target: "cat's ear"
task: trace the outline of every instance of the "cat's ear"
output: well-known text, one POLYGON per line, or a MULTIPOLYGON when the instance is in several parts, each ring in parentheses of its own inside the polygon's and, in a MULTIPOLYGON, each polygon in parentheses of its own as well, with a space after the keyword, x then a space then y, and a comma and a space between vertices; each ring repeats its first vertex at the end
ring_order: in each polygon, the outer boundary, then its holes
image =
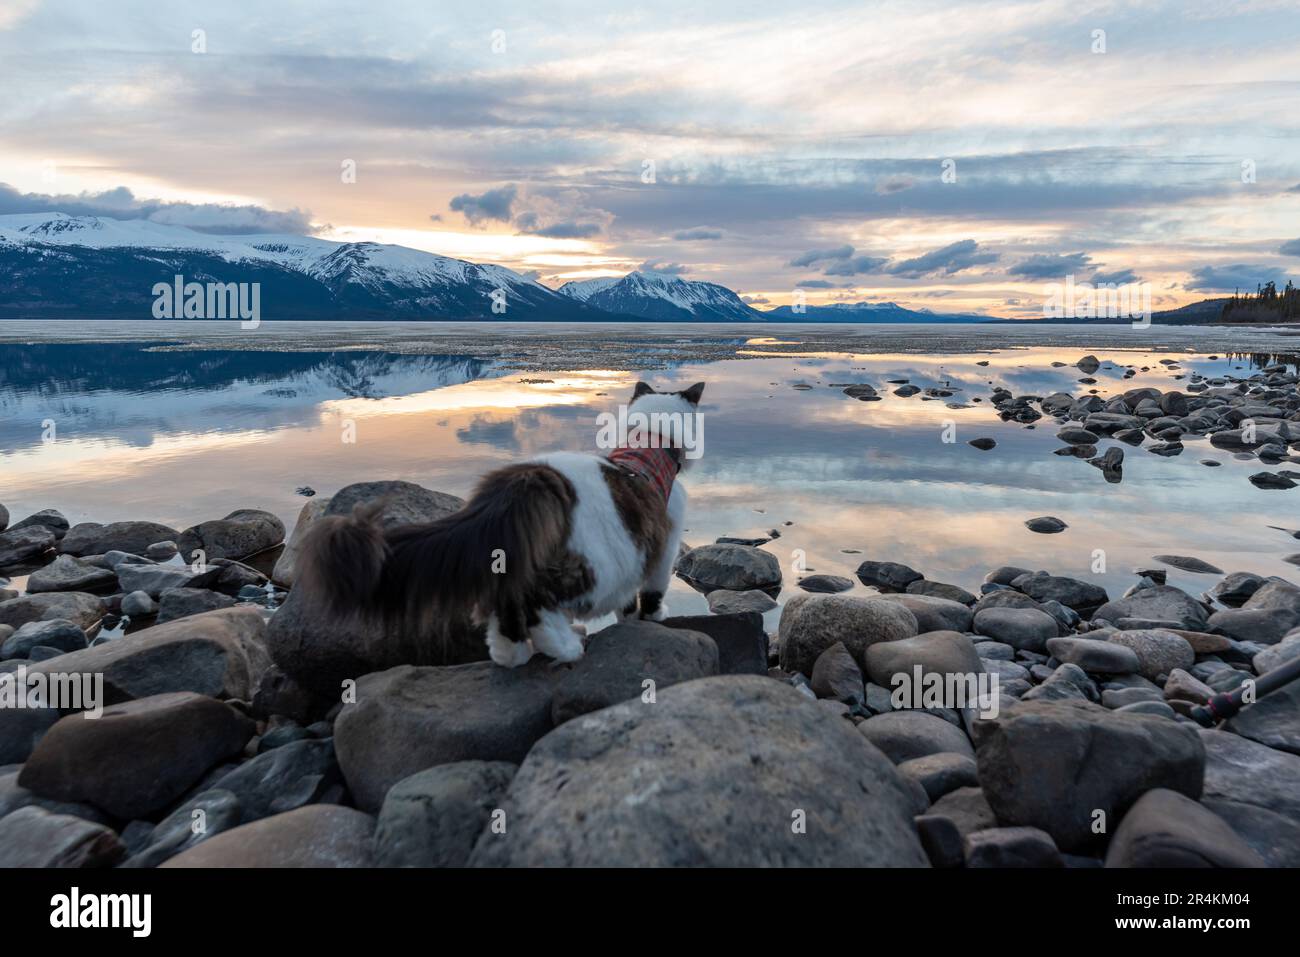
POLYGON ((646 394, 652 394, 656 391, 651 386, 643 381, 637 381, 632 398, 634 400, 646 394))
POLYGON ((692 405, 698 405, 705 387, 705 382, 700 382, 679 393, 684 398, 692 405))

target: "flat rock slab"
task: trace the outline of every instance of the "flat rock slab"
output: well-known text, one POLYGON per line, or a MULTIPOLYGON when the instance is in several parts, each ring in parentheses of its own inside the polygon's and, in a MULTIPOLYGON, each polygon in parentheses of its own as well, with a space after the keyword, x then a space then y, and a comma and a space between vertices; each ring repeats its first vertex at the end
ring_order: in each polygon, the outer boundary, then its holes
POLYGON ((718 614, 749 612, 763 613, 777 607, 777 602, 764 591, 754 589, 738 592, 719 588, 706 595, 710 612, 718 614))
POLYGON ((88 563, 69 555, 59 555, 52 563, 32 573, 28 578, 27 591, 33 593, 60 591, 71 591, 94 592, 114 587, 117 582, 115 572, 88 563))
POLYGON ((553 728, 551 705, 553 692, 566 673, 540 657, 521 667, 507 670, 487 662, 443 667, 401 666, 358 679, 355 704, 346 704, 335 723, 335 747, 341 768, 357 806, 369 812, 378 812, 391 785, 412 774, 437 765, 469 760, 521 762, 535 742, 553 728))
POLYGON ((213 837, 163 863, 162 868, 335 868, 368 867, 373 865, 374 818, 355 809, 332 805, 312 805, 235 828, 213 837))
POLYGON ((1000 823, 1038 827, 1048 832, 1064 852, 1085 848, 1097 841, 1092 829, 1095 811, 1101 810, 1111 824, 1142 794, 1155 787, 1166 787, 1195 798, 1200 796, 1206 763, 1205 748, 1193 729, 1162 717, 1117 713, 1084 701, 1030 701, 1007 708, 996 718, 974 723, 980 783, 1000 823))
POLYGON ((59 550, 64 553, 79 556, 104 554, 110 551, 120 551, 136 555, 144 555, 150 545, 165 541, 176 541, 178 534, 177 530, 159 523, 140 521, 126 521, 108 524, 82 523, 71 527, 59 544, 59 550))
POLYGON ((683 683, 663 691, 655 708, 626 703, 570 721, 535 744, 508 790, 505 805, 507 833, 482 835, 470 859, 471 866, 927 866, 927 859, 912 824, 913 794, 888 759, 856 733, 850 724, 785 684, 756 676, 722 676, 683 683))
POLYGON ((256 729, 253 721, 220 701, 188 691, 155 696, 108 707, 98 719, 79 714, 65 716, 44 735, 24 765, 17 783, 41 796, 58 800, 90 803, 124 820, 147 817, 172 802, 199 780, 203 773, 223 760, 239 753, 256 729))
POLYGON ((1300 756, 1277 750, 1227 731, 1203 729, 1199 732, 1206 754, 1203 797, 1257 806, 1295 820, 1300 820, 1300 756))
POLYGON ((630 620, 612 625, 591 636, 582 659, 557 669, 566 672, 554 690, 552 701, 552 721, 557 726, 580 715, 632 699, 654 698, 664 688, 684 681, 718 674, 719 651, 712 638, 699 632, 668 628, 651 621, 630 620))
POLYGON ((1265 867, 1265 861, 1219 817, 1196 801, 1171 790, 1156 788, 1144 794, 1124 816, 1109 845, 1106 858, 1106 867, 1145 868, 1265 867))
POLYGON ((756 610, 695 616, 678 616, 666 618, 659 623, 665 627, 702 633, 713 639, 718 651, 718 674, 766 674, 768 669, 769 640, 763 624, 762 616, 756 610))
POLYGON ((0 818, 0 868, 88 868, 109 867, 122 857, 125 850, 116 833, 108 827, 73 816, 53 813, 37 806, 27 806, 0 818))

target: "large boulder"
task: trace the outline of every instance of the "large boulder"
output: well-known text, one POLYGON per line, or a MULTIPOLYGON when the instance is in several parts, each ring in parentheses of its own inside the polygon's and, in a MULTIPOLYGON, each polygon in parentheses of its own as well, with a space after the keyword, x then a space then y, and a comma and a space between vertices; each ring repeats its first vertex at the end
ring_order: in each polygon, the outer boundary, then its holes
MULTIPOLYGON (((219 698, 251 699, 268 661, 261 642, 265 627, 259 610, 246 606, 196 616, 143 630, 118 639, 28 666, 28 677, 57 674, 102 676, 104 702, 113 703, 170 692, 188 691, 219 698)), ((56 709, 0 708, 0 763, 24 761, 40 735, 64 713, 56 709)))
POLYGON ((318 497, 309 500, 303 507, 281 553, 276 561, 271 574, 271 580, 283 588, 291 588, 296 581, 297 567, 302 543, 307 534, 319 519, 324 516, 332 499, 318 497))
POLYGON ((1257 806, 1300 822, 1300 756, 1271 748, 1228 731, 1203 729, 1199 733, 1205 749, 1204 798, 1257 806))
POLYGON ((1300 681, 1293 681, 1261 697, 1253 704, 1245 708, 1224 725, 1225 729, 1272 748, 1300 755, 1300 681))
POLYGON ((59 543, 59 550, 64 553, 78 556, 91 555, 101 555, 111 551, 119 551, 143 556, 150 545, 165 541, 175 541, 178 533, 174 528, 158 523, 142 521, 126 521, 103 525, 95 523, 83 523, 73 526, 59 543))
POLYGON ((17 784, 39 795, 63 801, 88 802, 124 820, 146 817, 177 799, 211 767, 240 752, 255 730, 254 722, 227 705, 207 696, 186 692, 159 695, 108 707, 97 720, 80 714, 64 717, 43 736, 21 771, 17 784))
POLYGON ((1067 577, 1050 575, 1042 571, 1016 578, 1013 586, 1040 603, 1054 601, 1081 613, 1087 613, 1108 602, 1108 595, 1104 588, 1094 583, 1067 577))
POLYGON ((1182 628, 1191 631, 1204 631, 1208 616, 1204 607, 1189 595, 1176 587, 1165 585, 1157 585, 1137 590, 1122 598, 1106 602, 1093 613, 1093 619, 1102 619, 1115 623, 1124 618, 1128 618, 1175 622, 1182 628))
POLYGON ((1038 827, 1050 833, 1062 851, 1083 849, 1098 839, 1092 828, 1099 810, 1108 828, 1145 792, 1155 787, 1165 787, 1196 798, 1200 796, 1206 760, 1205 750, 1195 730, 1162 717, 1114 712, 1084 701, 1030 701, 1004 709, 997 718, 976 722, 973 727, 980 784, 1000 823, 1038 827))
POLYGON ((754 589, 770 592, 780 587, 782 576, 780 564, 775 556, 754 546, 725 543, 715 543, 694 548, 679 558, 676 567, 677 574, 698 589, 707 593, 720 589, 743 591, 754 589))
POLYGON ((1292 818, 1255 805, 1207 797, 1203 801, 1204 806, 1230 825, 1235 832, 1272 867, 1295 868, 1300 867, 1300 819, 1292 818))
POLYGON ((1106 866, 1126 868, 1182 868, 1265 867, 1265 861, 1219 817, 1199 803, 1175 791, 1158 788, 1146 792, 1124 816, 1107 849, 1106 866))
POLYGON ((201 561, 205 563, 217 558, 242 559, 273 547, 283 541, 285 529, 280 519, 272 513, 256 509, 238 509, 221 519, 205 521, 184 530, 175 541, 182 559, 188 562, 201 561))
POLYGON ((973 615, 972 608, 961 602, 931 595, 886 593, 879 596, 881 600, 896 602, 909 610, 916 619, 919 633, 946 631, 969 632, 972 627, 973 615))
POLYGON ((480 835, 490 825, 492 814, 500 809, 506 790, 517 770, 516 765, 504 762, 469 761, 442 765, 419 772, 395 784, 388 792, 378 817, 375 834, 376 865, 382 867, 464 867, 480 835))
POLYGON ((164 868, 344 868, 373 866, 374 817, 353 809, 334 805, 312 805, 243 825, 214 836, 159 865, 164 868))
POLYGON ((583 658, 561 669, 566 672, 555 688, 552 700, 552 719, 557 726, 582 714, 635 698, 644 698, 650 691, 654 694, 675 683, 718 674, 718 649, 712 638, 699 632, 672 629, 650 621, 630 620, 611 625, 590 637, 583 658))
POLYGON ((912 583, 922 580, 924 576, 913 568, 900 563, 867 560, 861 563, 856 571, 859 580, 865 585, 876 588, 883 592, 905 592, 912 583))
MULTIPOLYGON (((268 649, 277 665, 304 687, 323 695, 337 696, 342 681, 401 665, 445 665, 487 660, 483 631, 466 620, 443 619, 430 632, 416 632, 391 622, 358 615, 344 616, 329 614, 321 608, 318 601, 299 590, 293 590, 272 619, 267 634, 268 649)), ((387 528, 435 521, 459 510, 465 504, 461 498, 402 481, 382 481, 351 484, 333 495, 324 511, 324 515, 350 515, 357 506, 379 506, 379 520, 387 528)))
POLYGON ((891 866, 922 867, 928 863, 912 824, 913 792, 891 763, 843 720, 785 684, 756 676, 722 676, 683 683, 663 691, 655 708, 627 702, 565 724, 535 744, 506 793, 504 833, 483 832, 469 861, 474 866, 891 866))
POLYGON ((525 666, 508 670, 486 662, 444 667, 401 666, 362 677, 357 681, 355 703, 346 704, 335 722, 335 747, 346 782, 359 808, 377 813, 389 788, 398 781, 428 767, 466 760, 521 762, 535 741, 552 729, 552 695, 564 672, 554 669, 549 661, 539 656, 525 666))
POLYGON ((874 643, 911 637, 917 634, 916 618, 907 608, 897 602, 847 595, 824 595, 798 594, 789 599, 782 610, 779 626, 779 662, 783 670, 810 675, 818 656, 833 644, 841 641, 865 672, 865 650, 874 643))
POLYGON ((70 815, 54 813, 37 806, 26 806, 0 819, 0 868, 93 868, 110 866, 123 856, 124 847, 115 832, 108 827, 70 815))

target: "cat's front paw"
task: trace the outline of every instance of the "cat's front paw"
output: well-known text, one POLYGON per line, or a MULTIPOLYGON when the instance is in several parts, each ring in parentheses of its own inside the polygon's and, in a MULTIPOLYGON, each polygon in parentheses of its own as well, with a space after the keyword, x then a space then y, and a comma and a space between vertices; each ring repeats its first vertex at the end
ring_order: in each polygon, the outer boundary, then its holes
POLYGON ((653 611, 646 612, 641 615, 642 619, 656 622, 660 622, 669 616, 667 606, 661 602, 653 611))
POLYGON ((487 638, 487 644, 491 660, 499 666, 510 668, 518 667, 528 662, 532 656, 533 650, 527 641, 519 642, 512 641, 498 634, 489 634, 487 638))

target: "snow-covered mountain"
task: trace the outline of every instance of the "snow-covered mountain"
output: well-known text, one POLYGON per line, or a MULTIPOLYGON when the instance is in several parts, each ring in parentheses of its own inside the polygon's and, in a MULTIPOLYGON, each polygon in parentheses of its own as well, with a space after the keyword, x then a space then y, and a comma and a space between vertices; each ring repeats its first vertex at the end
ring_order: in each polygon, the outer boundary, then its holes
POLYGON ((821 305, 805 305, 803 313, 796 313, 791 306, 780 306, 762 314, 771 321, 790 322, 823 322, 890 323, 906 322, 921 323, 958 323, 995 321, 996 317, 974 314, 959 314, 935 313, 925 309, 910 309, 893 302, 858 302, 821 305))
POLYGON ((621 278, 608 277, 568 282, 558 292, 576 301, 610 312, 661 321, 761 321, 766 316, 744 303, 733 291, 714 283, 687 280, 655 273, 633 272, 621 278))
POLYGON ((154 284, 182 274, 187 282, 260 283, 261 319, 348 318, 563 320, 611 318, 504 267, 477 264, 399 246, 365 242, 342 243, 294 235, 213 235, 144 220, 123 220, 55 214, 0 215, 0 318, 151 318, 154 284), (505 312, 493 312, 493 301, 505 302, 505 312))

